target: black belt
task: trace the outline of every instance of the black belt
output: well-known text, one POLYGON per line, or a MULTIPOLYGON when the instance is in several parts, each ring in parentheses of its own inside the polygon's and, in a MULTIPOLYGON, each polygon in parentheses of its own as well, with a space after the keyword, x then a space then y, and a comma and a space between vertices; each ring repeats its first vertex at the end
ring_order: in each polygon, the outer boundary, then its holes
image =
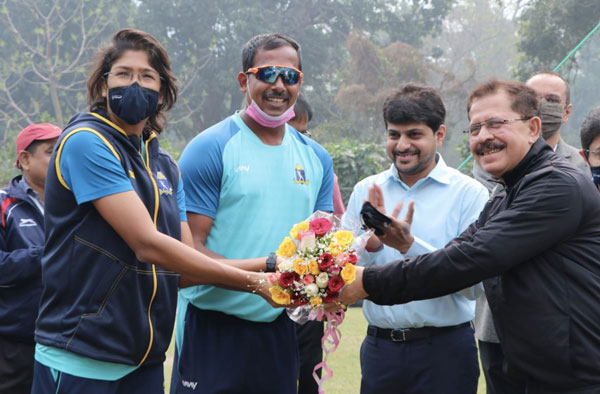
POLYGON ((367 335, 383 339, 387 339, 396 342, 405 342, 432 337, 433 336, 456 329, 470 326, 470 322, 466 322, 458 325, 442 327, 433 327, 431 326, 418 328, 396 329, 385 329, 369 325, 367 331, 367 335))

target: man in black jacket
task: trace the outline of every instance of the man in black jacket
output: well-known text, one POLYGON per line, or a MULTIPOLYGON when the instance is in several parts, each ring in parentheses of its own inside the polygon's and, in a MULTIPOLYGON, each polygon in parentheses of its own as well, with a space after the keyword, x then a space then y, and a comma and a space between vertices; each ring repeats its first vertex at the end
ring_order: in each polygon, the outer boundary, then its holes
MULTIPOLYGON (((419 257, 364 269, 357 267, 357 280, 345 289, 338 301, 346 304, 365 297, 374 302, 388 305, 442 296, 484 280, 484 285, 506 360, 506 372, 523 380, 529 393, 572 393, 583 394, 600 393, 600 304, 597 299, 600 288, 600 200, 592 182, 583 174, 561 158, 540 138, 540 119, 536 116, 538 103, 535 92, 521 83, 490 80, 475 88, 468 100, 470 148, 479 165, 504 183, 507 192, 489 201, 478 220, 443 249, 419 257)), ((410 237, 410 211, 406 218, 394 221, 381 238, 385 244, 404 251, 410 237)))

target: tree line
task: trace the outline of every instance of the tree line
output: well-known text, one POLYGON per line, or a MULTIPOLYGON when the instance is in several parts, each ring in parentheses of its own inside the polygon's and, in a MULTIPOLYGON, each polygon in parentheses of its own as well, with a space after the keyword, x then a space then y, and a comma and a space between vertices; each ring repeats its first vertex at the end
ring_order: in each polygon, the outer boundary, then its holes
MULTIPOLYGON (((171 115, 163 140, 175 155, 197 133, 226 117, 241 107, 243 97, 234 78, 241 69, 241 47, 253 35, 270 31, 280 32, 295 38, 302 47, 304 79, 303 91, 315 109, 315 117, 310 125, 313 135, 331 151, 342 188, 346 191, 361 178, 382 168, 386 163, 381 142, 384 138, 380 104, 389 90, 406 81, 422 82, 438 88, 447 103, 449 136, 442 152, 449 163, 456 162, 466 155, 461 129, 466 127, 465 99, 475 83, 488 76, 525 79, 533 70, 552 69, 598 21, 600 3, 589 0, 257 0, 250 3, 237 0, 127 0, 117 3, 101 0, 1 0, 0 6, 0 180, 5 182, 13 174, 14 142, 18 131, 30 123, 49 122, 64 126, 73 114, 86 110, 85 81, 87 67, 96 49, 102 46, 117 29, 127 26, 141 29, 154 35, 169 52, 175 74, 179 79, 180 97, 171 115)), ((577 58, 563 69, 572 80, 582 76, 577 58)))

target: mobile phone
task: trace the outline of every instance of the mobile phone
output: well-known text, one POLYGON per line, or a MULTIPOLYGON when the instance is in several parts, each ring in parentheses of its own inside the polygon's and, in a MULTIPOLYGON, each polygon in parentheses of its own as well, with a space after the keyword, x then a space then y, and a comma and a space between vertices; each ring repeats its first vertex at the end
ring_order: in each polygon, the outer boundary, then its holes
POLYGON ((373 229, 376 235, 384 235, 384 229, 391 225, 392 223, 391 219, 387 216, 383 214, 368 201, 365 201, 363 205, 360 213, 363 224, 363 228, 373 229))

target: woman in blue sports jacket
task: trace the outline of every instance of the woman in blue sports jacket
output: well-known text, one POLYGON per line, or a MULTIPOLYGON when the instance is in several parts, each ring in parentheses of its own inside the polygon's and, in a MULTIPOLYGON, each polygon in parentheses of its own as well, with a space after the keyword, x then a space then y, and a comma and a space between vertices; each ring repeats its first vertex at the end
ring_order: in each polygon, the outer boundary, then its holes
POLYGON ((266 299, 270 298, 259 273, 244 271, 266 269, 265 259, 227 261, 226 265, 211 259, 192 248, 192 237, 186 222, 184 196, 178 167, 171 157, 159 147, 157 135, 163 128, 167 111, 175 104, 177 91, 168 56, 162 46, 149 34, 133 29, 122 29, 115 34, 110 45, 99 54, 87 82, 90 112, 76 115, 68 124, 58 141, 50 163, 46 184, 46 245, 42 259, 42 280, 44 286, 35 334, 36 345, 33 393, 163 393, 163 360, 172 335, 178 286, 196 284, 212 284, 245 291, 253 288, 266 299))

